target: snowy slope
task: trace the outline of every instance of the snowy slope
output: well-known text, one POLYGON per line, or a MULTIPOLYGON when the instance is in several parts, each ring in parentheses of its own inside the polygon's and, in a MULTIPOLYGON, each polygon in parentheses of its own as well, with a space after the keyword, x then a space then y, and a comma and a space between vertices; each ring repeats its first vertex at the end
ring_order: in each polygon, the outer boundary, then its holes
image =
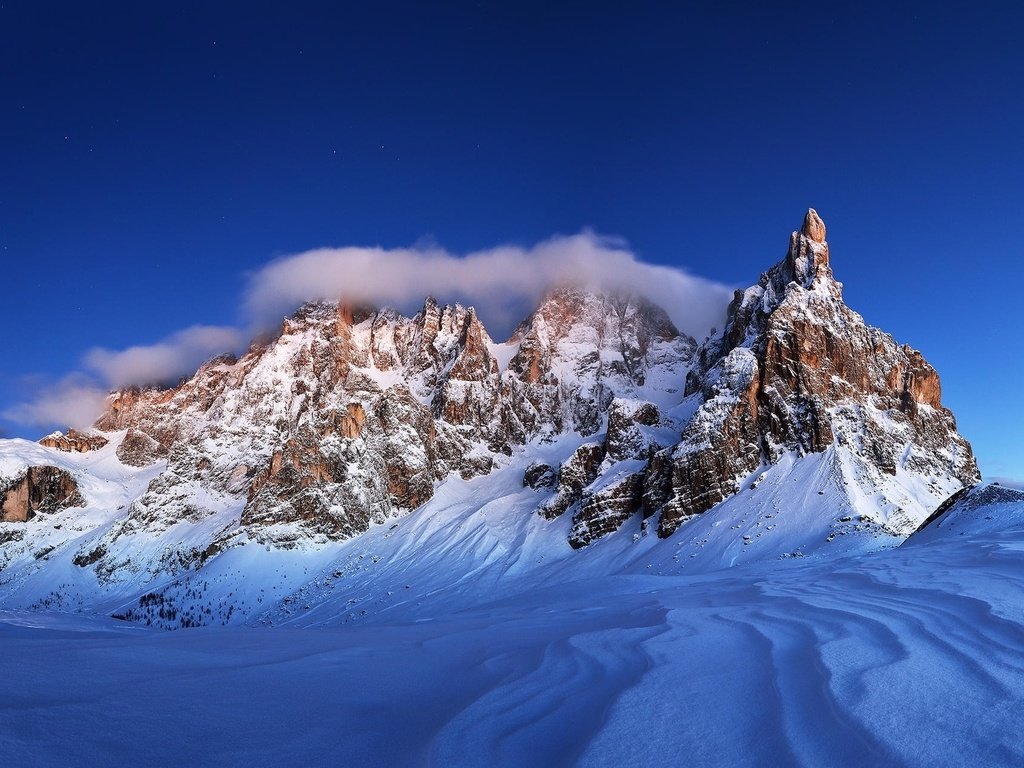
POLYGON ((491 585, 479 584, 475 606, 451 604, 426 616, 406 607, 370 622, 320 629, 213 628, 168 634, 114 621, 32 612, 0 612, 0 695, 5 711, 0 750, 9 764, 39 766, 112 763, 254 765, 327 764, 503 766, 530 765, 635 766, 683 763, 707 766, 1015 766, 1024 761, 1024 739, 1017 724, 1024 695, 1024 535, 1017 530, 952 536, 876 554, 755 564, 701 575, 585 575, 512 595, 489 594, 491 585))
MULTIPOLYGON (((414 512, 385 519, 354 539, 283 549, 246 538, 206 561, 179 561, 181 551, 200 553, 220 530, 236 525, 242 506, 229 496, 204 498, 207 516, 138 532, 130 526, 129 503, 160 472, 160 466, 138 469, 121 465, 114 456, 118 435, 103 450, 88 454, 68 454, 32 444, 0 442, 10 451, 2 466, 13 475, 23 462, 58 463, 88 481, 82 487, 88 504, 23 524, 0 523, 2 530, 26 530, 29 535, 5 546, 8 559, 0 574, 0 600, 5 607, 115 614, 165 627, 249 623, 318 626, 381 620, 396 612, 427 616, 454 606, 469 606, 498 595, 517 595, 553 584, 617 574, 669 574, 702 573, 748 563, 805 558, 831 558, 895 547, 903 540, 880 524, 878 500, 851 495, 842 448, 806 457, 791 456, 744 479, 740 492, 682 526, 670 540, 659 540, 653 533, 658 521, 636 515, 615 533, 578 552, 568 545, 569 514, 549 521, 535 511, 555 490, 523 486, 524 467, 541 460, 556 466, 589 438, 571 433, 527 445, 487 475, 466 480, 454 475, 439 484, 432 498, 414 512), (101 571, 75 564, 76 559, 111 540, 110 531, 121 531, 106 556, 119 567, 101 571)), ((636 460, 610 461, 591 492, 637 469, 636 460)))
POLYGON ((1010 531, 1024 527, 1024 487, 1021 483, 1007 480, 983 483, 956 496, 944 511, 940 511, 907 541, 908 545, 917 545, 954 536, 972 535, 981 533, 988 534, 1010 531))

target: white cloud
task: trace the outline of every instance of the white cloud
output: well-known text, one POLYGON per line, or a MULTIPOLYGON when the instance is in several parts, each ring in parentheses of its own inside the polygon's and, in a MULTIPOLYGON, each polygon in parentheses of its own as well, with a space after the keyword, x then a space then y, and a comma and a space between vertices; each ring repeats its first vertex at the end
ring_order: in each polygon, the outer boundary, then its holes
POLYGON ((732 291, 729 287, 691 275, 681 269, 643 263, 620 241, 585 232, 574 236, 553 238, 529 248, 503 246, 458 256, 436 247, 392 249, 354 247, 313 250, 279 259, 250 276, 242 310, 257 328, 274 323, 304 301, 345 298, 375 306, 389 306, 412 312, 428 294, 442 301, 457 300, 474 304, 491 333, 498 336, 511 330, 511 323, 527 314, 550 286, 574 284, 601 289, 621 289, 641 294, 663 307, 682 330, 700 338, 713 326, 721 326, 732 291))
POLYGON ((73 374, 54 384, 41 388, 30 401, 19 403, 5 409, 1 415, 5 419, 24 426, 48 428, 55 426, 86 429, 93 423, 102 411, 108 392, 80 374, 73 374))
MULTIPOLYGON (((416 311, 428 294, 443 302, 458 301, 475 305, 492 336, 503 337, 534 308, 546 290, 558 285, 575 285, 602 290, 622 290, 643 295, 666 310, 680 329, 700 339, 712 327, 722 325, 732 289, 676 268, 642 263, 623 241, 584 232, 574 236, 552 238, 528 248, 507 245, 458 256, 430 244, 404 249, 360 248, 317 249, 278 259, 250 275, 241 310, 251 332, 269 329, 305 301, 347 299, 377 307, 389 306, 410 313, 416 311)), ((155 343, 114 350, 98 346, 83 356, 84 371, 39 389, 34 399, 7 408, 0 415, 14 423, 48 428, 55 426, 88 427, 101 413, 108 391, 133 385, 168 384, 194 372, 206 359, 230 351, 242 351, 247 340, 243 331, 232 327, 195 325, 155 343)))
POLYGON ((238 329, 221 326, 206 326, 196 325, 180 331, 157 343, 150 345, 140 345, 117 351, 104 348, 94 348, 88 351, 84 358, 85 366, 100 375, 103 381, 111 387, 118 388, 131 385, 154 384, 166 384, 193 372, 206 360, 219 354, 237 350, 245 344, 244 336, 238 329))
POLYGON ((245 340, 242 332, 235 328, 219 326, 192 326, 151 345, 139 345, 120 350, 93 348, 83 357, 83 364, 92 374, 74 373, 54 384, 40 387, 32 399, 11 406, 0 413, 0 417, 21 425, 46 428, 70 426, 81 429, 88 428, 101 414, 109 391, 133 385, 166 384, 192 373, 207 359, 226 352, 240 350, 245 340))

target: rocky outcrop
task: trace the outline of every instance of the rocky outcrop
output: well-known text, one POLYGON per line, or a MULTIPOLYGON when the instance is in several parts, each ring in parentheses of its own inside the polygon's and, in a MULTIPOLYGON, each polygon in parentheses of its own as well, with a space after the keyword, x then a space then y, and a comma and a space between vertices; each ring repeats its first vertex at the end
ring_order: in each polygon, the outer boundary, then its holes
POLYGON ((600 489, 586 495, 583 499, 578 510, 573 516, 569 539, 570 545, 575 549, 581 548, 601 537, 617 530, 630 518, 640 511, 642 504, 643 472, 633 472, 614 479, 608 484, 600 489))
POLYGON ((668 535, 689 517, 703 512, 736 492, 741 478, 758 467, 762 459, 758 421, 760 413, 760 369, 755 355, 745 348, 737 348, 720 360, 712 374, 702 380, 704 385, 699 395, 704 401, 684 430, 681 441, 658 459, 656 471, 649 473, 648 484, 643 493, 649 512, 661 511, 659 534, 668 535))
MULTIPOLYGON (((961 487, 975 483, 980 477, 969 445, 957 432, 953 415, 941 405, 938 375, 916 350, 897 344, 888 334, 871 327, 842 301, 842 285, 833 278, 824 224, 813 209, 808 211, 801 231, 793 233, 786 258, 762 276, 758 284, 735 295, 724 332, 703 344, 687 380, 687 393, 703 401, 684 433, 682 441, 660 460, 662 465, 671 463, 671 471, 651 472, 649 484, 662 483, 662 488, 647 487, 644 498, 662 499, 659 534, 669 536, 682 522, 735 493, 742 479, 763 464, 775 464, 784 453, 809 454, 843 446, 859 467, 858 475, 876 479, 878 474, 912 473, 923 477, 950 478, 961 487)), ((945 484, 936 483, 936 505, 943 499, 945 484)), ((896 516, 894 527, 910 526, 896 516)))
POLYGON ((292 437, 272 454, 269 464, 251 483, 241 521, 244 526, 259 528, 299 522, 306 530, 336 538, 347 536, 365 529, 373 519, 380 518, 385 506, 383 494, 354 493, 351 486, 342 482, 346 465, 332 460, 321 451, 319 441, 314 435, 305 434, 292 437))
POLYGON ((548 464, 543 462, 535 461, 528 466, 524 473, 523 481, 523 485, 536 490, 546 488, 553 488, 557 483, 558 475, 554 468, 548 464))
POLYGON ((605 447, 607 456, 615 460, 639 458, 645 455, 653 443, 650 437, 644 432, 643 427, 653 427, 659 423, 661 417, 657 406, 652 403, 620 398, 616 398, 611 403, 608 409, 605 447))
POLYGON ((140 467, 150 465, 166 454, 166 449, 159 441, 140 430, 129 428, 115 452, 120 461, 129 466, 140 467))
POLYGON ((80 492, 76 481, 67 471, 53 466, 35 466, 28 468, 18 477, 0 486, 0 519, 4 522, 26 522, 31 519, 38 513, 47 513, 59 511, 71 507, 84 506, 85 501, 80 492))
POLYGON ((826 242, 826 229, 824 223, 816 211, 811 207, 806 213, 800 234, 804 236, 815 243, 822 244, 826 242))
POLYGON ((90 451, 97 450, 107 445, 108 441, 105 437, 98 435, 89 435, 78 431, 70 427, 66 434, 55 432, 39 440, 40 445, 67 452, 85 453, 90 451))
POLYGON ((538 508, 538 512, 546 518, 553 519, 565 512, 581 499, 585 488, 595 481, 600 473, 602 463, 605 457, 605 449, 603 443, 591 442, 579 446, 569 458, 559 467, 557 493, 538 508))

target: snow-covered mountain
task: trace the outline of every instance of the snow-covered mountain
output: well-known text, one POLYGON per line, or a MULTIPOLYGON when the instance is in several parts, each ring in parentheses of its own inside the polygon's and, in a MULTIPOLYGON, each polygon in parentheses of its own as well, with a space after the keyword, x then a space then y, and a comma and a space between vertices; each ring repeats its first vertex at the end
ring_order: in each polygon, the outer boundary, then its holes
POLYGON ((556 287, 503 344, 494 342, 472 308, 439 305, 429 298, 416 316, 339 304, 307 304, 240 358, 213 359, 179 386, 114 392, 93 434, 52 435, 38 443, 0 440, 0 602, 5 606, 101 611, 166 626, 252 621, 327 623, 359 618, 400 604, 413 611, 485 586, 493 594, 593 574, 714 569, 743 562, 877 549, 898 545, 954 495, 981 479, 973 455, 941 401, 938 375, 919 353, 867 324, 843 303, 841 285, 832 276, 824 223, 811 209, 783 259, 731 302, 725 328, 700 344, 675 328, 664 311, 638 296, 556 287))

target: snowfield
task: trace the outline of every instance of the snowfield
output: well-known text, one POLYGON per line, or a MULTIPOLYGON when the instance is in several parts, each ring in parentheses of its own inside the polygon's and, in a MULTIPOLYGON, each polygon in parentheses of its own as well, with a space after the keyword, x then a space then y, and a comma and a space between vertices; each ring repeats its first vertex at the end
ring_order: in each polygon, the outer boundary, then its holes
MULTIPOLYGON (((137 622, 172 629, 200 625, 263 624, 320 627, 404 617, 427 618, 504 596, 513 596, 580 579, 597 579, 612 575, 677 575, 713 572, 724 568, 790 559, 829 559, 895 548, 905 539, 883 525, 889 499, 898 499, 924 517, 923 502, 938 491, 905 483, 900 472, 888 479, 886 494, 860 495, 847 448, 840 446, 807 456, 788 455, 740 480, 741 491, 687 522, 667 540, 656 537, 657 519, 642 520, 639 512, 613 532, 577 552, 568 543, 572 514, 549 520, 535 512, 554 490, 523 487, 524 470, 537 459, 557 467, 587 439, 573 432, 535 442, 499 462, 490 474, 466 480, 454 475, 439 483, 431 499, 411 513, 385 518, 360 535, 343 541, 305 538, 294 524, 282 523, 272 529, 277 540, 296 539, 293 548, 278 548, 243 533, 205 562, 197 558, 223 530, 237 529, 244 499, 210 493, 195 483, 186 484, 170 515, 138 523, 130 505, 163 470, 163 463, 139 469, 124 466, 113 456, 118 435, 102 450, 73 455, 21 441, 0 441, 0 475, 15 476, 25 465, 50 463, 67 470, 82 482, 87 505, 38 516, 28 523, 0 523, 0 536, 17 536, 0 547, 0 608, 120 615, 137 622), (104 552, 111 565, 90 567, 96 552, 104 552), (197 513, 180 516, 181 508, 195 508, 197 513)), ((591 492, 641 469, 639 460, 608 461, 591 492)))
POLYGON ((133 764, 158 765, 426 765, 983 766, 1024 764, 1024 736, 1018 724, 1024 697, 1024 498, 1006 490, 987 508, 964 508, 895 549, 831 558, 809 557, 757 562, 712 572, 651 575, 626 568, 616 576, 560 569, 546 584, 524 580, 501 593, 484 579, 451 591, 449 599, 400 601, 342 625, 325 620, 338 607, 327 598, 288 627, 234 626, 167 632, 103 618, 13 610, 0 613, 0 751, 6 765, 133 764))
MULTIPOLYGON (((108 445, 82 455, 19 440, 0 441, 0 478, 14 479, 29 466, 52 465, 76 478, 85 503, 0 526, 0 764, 22 766, 113 765, 647 766, 652 765, 749 766, 1024 765, 1024 736, 1017 725, 1024 697, 1024 492, 1004 483, 971 490, 926 528, 906 538, 961 483, 900 463, 884 475, 859 461, 852 436, 811 455, 788 451, 737 480, 738 491, 659 540, 657 515, 644 521, 639 512, 579 551, 569 544, 573 512, 549 520, 536 512, 558 490, 524 485, 524 474, 535 461, 561 468, 590 437, 567 431, 539 437, 494 458, 491 472, 466 479, 450 472, 416 510, 380 513, 363 533, 341 540, 307 532, 288 518, 250 529, 240 525, 246 496, 205 486, 162 461, 139 468, 120 463, 115 452, 125 433, 107 433, 108 445), (159 503, 140 502, 156 486, 159 503)), ((697 403, 666 391, 663 423, 634 426, 637 445, 669 444, 697 403)), ((587 492, 596 494, 643 470, 644 459, 608 453, 587 492)), ((643 402, 620 397, 614 408, 638 408, 643 402)))

